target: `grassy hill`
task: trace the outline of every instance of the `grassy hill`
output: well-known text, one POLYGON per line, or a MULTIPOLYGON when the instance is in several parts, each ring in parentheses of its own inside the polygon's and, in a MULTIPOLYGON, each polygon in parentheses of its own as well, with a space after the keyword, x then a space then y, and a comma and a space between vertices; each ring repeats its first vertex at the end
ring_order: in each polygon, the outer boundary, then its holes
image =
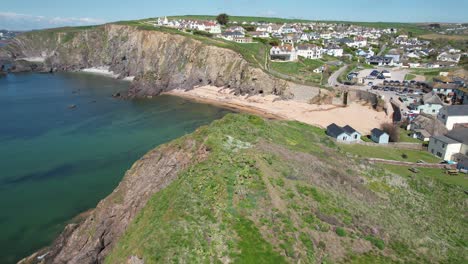
MULTIPOLYGON (((251 115, 231 114, 220 120, 170 144, 175 147, 187 140, 196 141, 195 150, 204 145, 208 153, 205 160, 190 167, 165 189, 155 194, 135 219, 107 258, 105 263, 126 263, 130 257, 141 259, 146 263, 339 263, 466 263, 467 235, 467 197, 464 190, 467 179, 462 176, 447 176, 437 169, 423 169, 416 177, 403 167, 380 166, 367 163, 363 158, 372 153, 372 147, 356 150, 336 144, 327 137, 321 129, 297 122, 265 120, 251 115), (456 177, 460 181, 450 182, 442 181, 442 177, 456 177)), ((386 157, 395 157, 400 154, 394 149, 375 147, 374 151, 386 157)), ((411 152, 410 156, 425 155, 411 152)))

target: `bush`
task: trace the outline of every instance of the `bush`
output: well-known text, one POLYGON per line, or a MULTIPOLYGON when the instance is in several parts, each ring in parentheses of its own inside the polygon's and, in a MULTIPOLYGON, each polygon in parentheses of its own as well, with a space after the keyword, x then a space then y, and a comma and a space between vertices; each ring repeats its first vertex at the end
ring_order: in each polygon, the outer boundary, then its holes
POLYGON ((391 123, 385 123, 381 125, 381 130, 382 130, 388 134, 391 142, 398 142, 399 140, 399 128, 398 126, 391 123))
POLYGON ((338 236, 342 237, 346 236, 346 232, 343 228, 339 227, 337 227, 335 231, 338 236))
POLYGON ((194 33, 192 34, 206 37, 212 38, 213 36, 214 35, 208 32, 196 30, 192 32, 194 33))
POLYGON ((400 156, 404 159, 407 159, 408 157, 409 156, 405 153, 404 153, 400 156))
POLYGON ((374 246, 381 250, 383 250, 385 248, 385 244, 383 240, 372 236, 367 236, 365 239, 372 243, 374 246))

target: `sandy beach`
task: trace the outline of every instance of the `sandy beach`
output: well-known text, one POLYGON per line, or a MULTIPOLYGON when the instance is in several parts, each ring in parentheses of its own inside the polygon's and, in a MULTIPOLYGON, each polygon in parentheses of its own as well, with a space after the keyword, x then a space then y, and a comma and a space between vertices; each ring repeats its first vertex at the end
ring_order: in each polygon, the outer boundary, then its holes
POLYGON ((379 127, 381 123, 392 121, 384 112, 378 112, 372 109, 371 106, 358 103, 353 103, 346 107, 342 107, 331 105, 316 105, 290 100, 280 100, 279 97, 273 95, 259 96, 237 96, 233 94, 231 90, 210 86, 202 86, 187 91, 180 89, 173 90, 165 94, 178 96, 194 100, 232 108, 245 112, 253 113, 272 118, 295 120, 324 128, 330 124, 335 123, 342 126, 349 125, 353 127, 361 133, 367 134, 374 128, 379 127))

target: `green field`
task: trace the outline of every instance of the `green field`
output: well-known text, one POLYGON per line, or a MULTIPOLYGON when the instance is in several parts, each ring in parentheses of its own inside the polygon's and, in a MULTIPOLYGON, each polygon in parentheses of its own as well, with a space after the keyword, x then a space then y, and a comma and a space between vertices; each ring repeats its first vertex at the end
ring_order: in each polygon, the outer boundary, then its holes
MULTIPOLYGON (((338 146, 325 135, 323 130, 297 122, 265 120, 256 116, 232 114, 194 133, 171 143, 166 147, 181 148, 191 141, 193 152, 201 146, 209 151, 207 158, 188 167, 167 187, 153 196, 116 244, 105 263, 126 263, 130 256, 136 256, 146 263, 221 263, 229 259, 229 263, 464 263, 466 259, 466 232, 468 225, 466 221, 467 199, 462 187, 466 186, 466 178, 446 179, 435 170, 423 169, 415 176, 402 167, 372 165, 342 152, 343 146, 338 146)), ((359 148, 358 152, 396 159, 399 153, 388 154, 389 148, 359 148)), ((407 153, 414 159, 425 157, 422 153, 407 153)))
POLYGON ((407 81, 414 80, 416 77, 416 75, 412 74, 406 74, 405 76, 405 80, 409 80, 407 81))
POLYGON ((403 150, 394 148, 386 147, 374 146, 370 146, 355 144, 350 145, 346 144, 341 144, 340 147, 343 151, 356 155, 363 158, 379 158, 384 159, 401 161, 416 162, 420 160, 430 163, 439 163, 441 160, 426 151, 410 150, 403 150), (403 154, 407 154, 407 158, 403 158, 403 154))
POLYGON ((321 75, 320 73, 314 73, 313 70, 325 64, 322 60, 303 59, 302 57, 299 61, 295 62, 271 62, 270 65, 271 69, 282 74, 285 74, 297 78, 298 80, 313 84, 324 84, 320 83, 321 75))

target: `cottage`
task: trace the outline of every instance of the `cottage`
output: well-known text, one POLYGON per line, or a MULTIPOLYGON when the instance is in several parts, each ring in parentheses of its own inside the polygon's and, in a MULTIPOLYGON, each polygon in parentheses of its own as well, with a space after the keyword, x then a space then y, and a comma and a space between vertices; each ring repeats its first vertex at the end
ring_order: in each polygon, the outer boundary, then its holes
POLYGON ((427 114, 422 113, 412 120, 407 129, 411 131, 413 139, 414 137, 423 141, 429 141, 431 136, 440 136, 448 133, 448 130, 443 123, 438 120, 435 116, 427 114))
POLYGON ((223 38, 230 41, 235 41, 235 39, 244 38, 245 36, 245 34, 239 31, 227 31, 221 34, 222 38, 223 38))
POLYGON ((389 140, 389 134, 379 129, 375 128, 371 130, 371 140, 379 144, 388 144, 389 140))
POLYGON ((451 106, 446 106, 439 110, 438 119, 445 125, 448 130, 452 130, 456 124, 467 124, 468 122, 468 105, 449 105, 451 106))
POLYGON ((337 141, 342 142, 351 142, 360 141, 361 135, 361 134, 354 129, 348 125, 341 127, 333 123, 327 127, 327 135, 336 139, 337 141))
POLYGON ((432 115, 436 115, 440 112, 439 111, 444 105, 442 101, 438 95, 434 93, 428 93, 423 96, 422 100, 422 104, 418 105, 415 110, 416 110, 420 113, 430 114, 432 115))
POLYGON ((325 53, 330 56, 338 57, 342 57, 343 55, 344 50, 340 47, 337 45, 330 45, 324 49, 324 53, 325 53))

